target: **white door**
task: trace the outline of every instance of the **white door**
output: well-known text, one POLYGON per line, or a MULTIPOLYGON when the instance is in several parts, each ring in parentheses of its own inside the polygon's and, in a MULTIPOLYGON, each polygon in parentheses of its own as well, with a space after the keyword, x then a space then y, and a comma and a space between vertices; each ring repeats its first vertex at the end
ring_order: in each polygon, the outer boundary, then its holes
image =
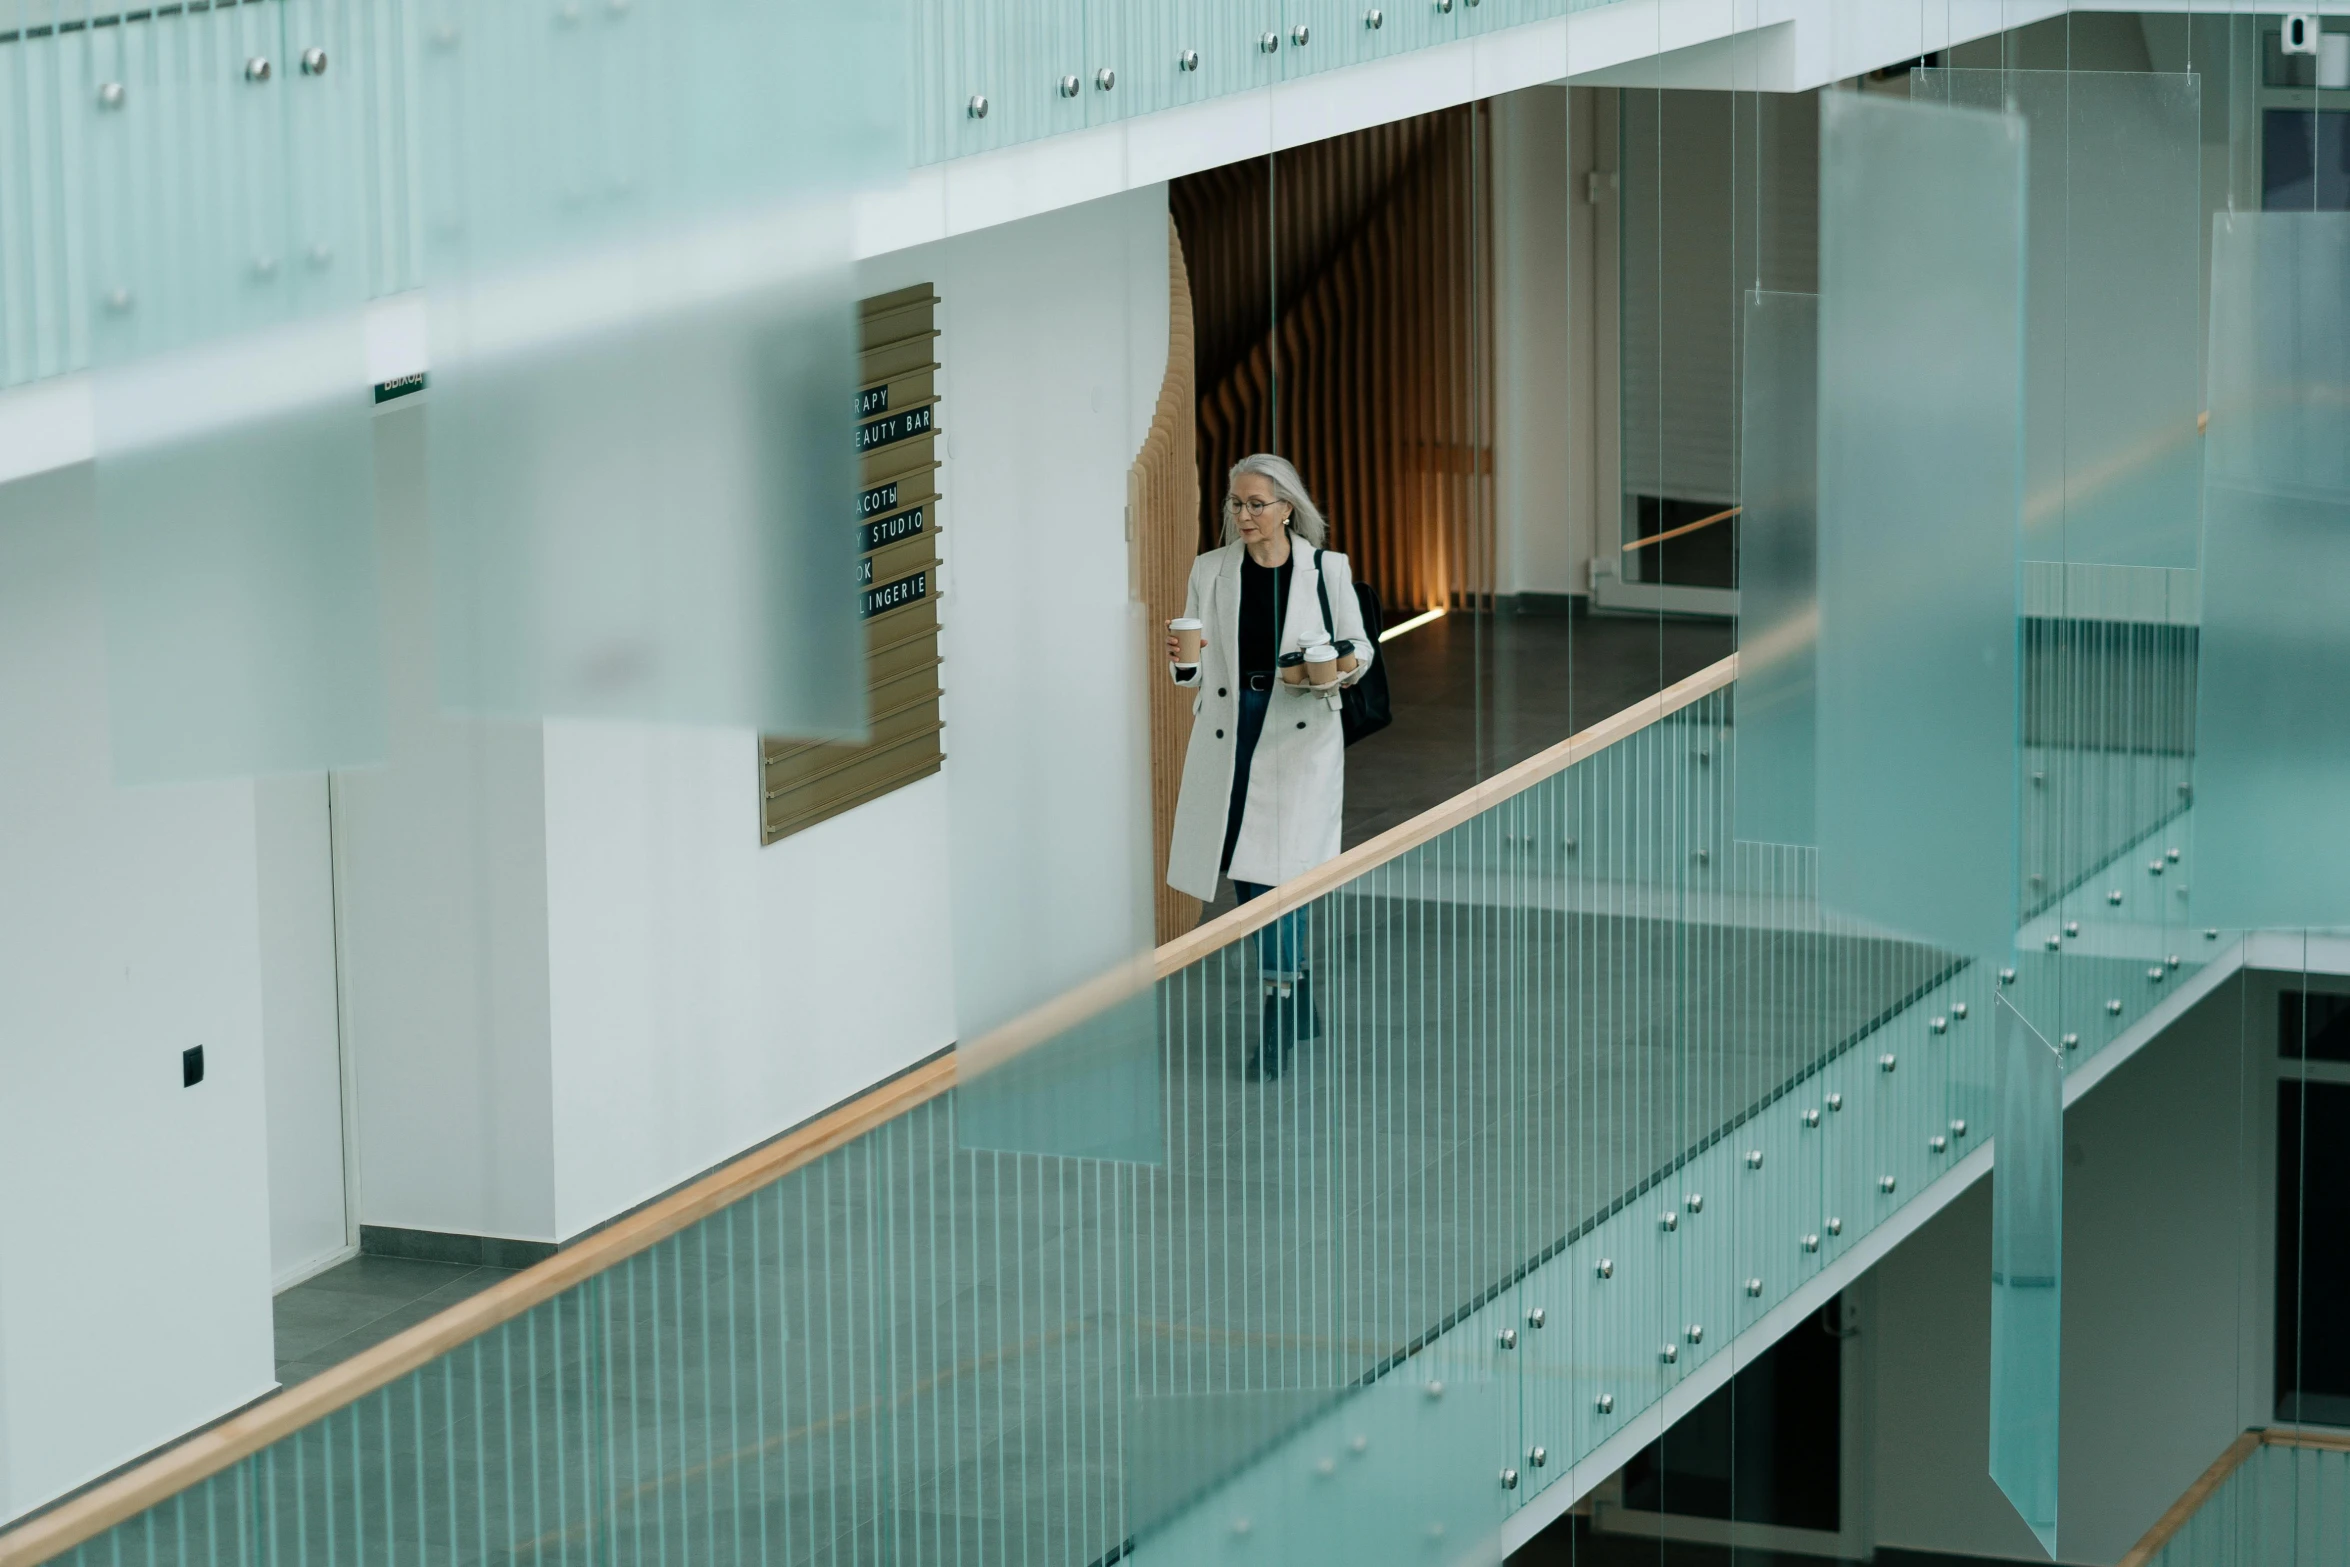
POLYGON ((333 872, 328 784, 323 773, 263 778, 255 786, 272 1269, 275 1288, 284 1289, 349 1254, 352 1241, 346 1190, 344 1087, 338 1020, 333 872))

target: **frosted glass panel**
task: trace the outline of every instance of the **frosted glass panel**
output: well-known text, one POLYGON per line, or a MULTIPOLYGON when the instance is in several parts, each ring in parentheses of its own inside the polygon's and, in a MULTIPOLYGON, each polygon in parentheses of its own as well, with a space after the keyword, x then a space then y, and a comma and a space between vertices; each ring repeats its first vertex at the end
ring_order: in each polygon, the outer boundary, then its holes
POLYGON ((891 7, 777 8, 739 0, 571 8, 435 0, 423 6, 420 74, 432 373, 430 458, 443 701, 463 711, 733 723, 800 738, 862 738, 865 694, 851 532, 841 524, 854 493, 854 362, 848 255, 847 191, 897 160, 887 116, 898 46, 891 7))
POLYGON ((2063 1056, 2000 995, 1995 1002, 1998 1059, 1995 1135, 1990 1475, 2051 1555, 2055 1555, 2057 1527, 2063 1165, 2063 1056))
POLYGON ((2185 73, 1981 70, 1916 70, 1912 93, 1934 101, 1994 110, 2011 104, 2029 130, 2029 198, 2025 553, 2029 559, 2190 568, 2196 561, 2202 454, 2198 430, 2202 202, 2199 77, 2185 73))
POLYGON ((279 7, 232 7, 159 16, 91 32, 76 44, 89 116, 81 139, 90 221, 95 480, 107 625, 110 726, 117 779, 150 782, 322 768, 381 759, 386 727, 374 523, 371 443, 359 306, 364 295, 357 208, 331 198, 309 174, 353 126, 359 83, 348 76, 286 69, 279 7))
POLYGON ((1973 957, 2002 953, 2013 944, 2017 671, 2016 545, 2021 455, 2024 128, 2021 121, 1967 110, 1832 92, 1823 106, 1821 206, 1818 731, 1821 902, 1973 957))
POLYGON ((2214 220, 2211 410, 2198 705, 2196 923, 2232 928, 2350 922, 2350 590, 2350 214, 2237 213, 2214 220))
POLYGON ((1816 740, 1818 299, 1814 295, 1755 291, 1746 295, 1738 574, 1739 596, 1735 825, 1741 840, 1793 844, 1814 844, 1816 740))

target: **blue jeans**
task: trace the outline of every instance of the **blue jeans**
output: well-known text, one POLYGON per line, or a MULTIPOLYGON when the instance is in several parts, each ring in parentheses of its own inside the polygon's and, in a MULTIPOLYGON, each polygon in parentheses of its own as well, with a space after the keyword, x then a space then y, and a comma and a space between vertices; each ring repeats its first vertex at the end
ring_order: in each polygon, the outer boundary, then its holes
MULTIPOLYGON (((1310 904, 1281 915, 1269 926, 1254 933, 1252 937, 1262 978, 1278 982, 1293 982, 1303 974, 1306 943, 1310 936, 1310 904)), ((1235 880, 1233 885, 1237 901, 1242 904, 1273 890, 1269 885, 1235 880)))

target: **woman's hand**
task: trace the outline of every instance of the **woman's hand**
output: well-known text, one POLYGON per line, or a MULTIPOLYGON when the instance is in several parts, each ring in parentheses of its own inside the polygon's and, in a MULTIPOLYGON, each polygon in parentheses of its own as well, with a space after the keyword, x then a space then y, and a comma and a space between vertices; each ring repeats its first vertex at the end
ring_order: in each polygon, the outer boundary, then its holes
POLYGON ((1179 639, 1171 632, 1166 639, 1166 650, 1168 661, 1172 663, 1180 663, 1179 654, 1179 639))

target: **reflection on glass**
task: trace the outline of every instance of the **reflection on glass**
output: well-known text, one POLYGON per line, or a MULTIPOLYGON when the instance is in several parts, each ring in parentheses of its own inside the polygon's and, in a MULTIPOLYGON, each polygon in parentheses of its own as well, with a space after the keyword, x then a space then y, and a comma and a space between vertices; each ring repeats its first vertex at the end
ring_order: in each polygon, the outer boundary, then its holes
POLYGON ((1806 845, 1816 842, 1814 780, 1816 735, 1818 296, 1752 290, 1746 296, 1739 543, 1736 834, 1741 840, 1806 845))
POLYGON ((894 161, 894 127, 876 121, 898 44, 885 7, 790 12, 741 0, 661 1, 548 13, 542 5, 433 1, 422 8, 419 76, 432 373, 430 458, 442 700, 459 711, 732 724, 800 738, 862 738, 865 698, 851 534, 840 522, 855 492, 850 425, 856 389, 846 193, 894 161), (774 61, 798 62, 787 84, 773 79, 774 61))
POLYGON ((86 102, 112 105, 91 116, 82 150, 89 214, 95 475, 107 635, 110 732, 118 781, 151 782, 315 769, 381 759, 386 739, 369 416, 358 309, 365 287, 354 212, 313 176, 359 105, 356 76, 245 78, 246 60, 280 55, 277 9, 230 7, 145 17, 90 34, 78 53, 86 102), (194 208, 170 195, 200 188, 209 194, 194 208))
POLYGON ((2199 78, 2185 73, 1920 69, 1912 75, 1916 97, 2022 116, 2029 130, 2025 554, 2028 559, 2170 567, 2195 566, 2201 476, 2198 431, 2202 145, 2199 78))
POLYGON ((2350 214, 2226 213, 2215 219, 2206 540, 2199 673, 2196 797, 2198 872, 2192 892, 2196 923, 2228 928, 2350 922, 2350 815, 2341 810, 2341 780, 2350 774, 2350 643, 2341 584, 2350 578, 2350 289, 2350 214))
POLYGON ((1859 94, 1826 94, 1822 127, 1819 472, 1818 810, 1821 902, 1974 957, 2004 953, 2013 943, 2017 654, 2016 550, 2021 458, 2024 125, 2019 119, 1859 94))
POLYGON ((2063 1056, 2000 995, 1996 1001, 1997 1061, 1992 1282, 1991 1476, 2052 1557, 2057 1531, 2063 1169, 2063 1056))

